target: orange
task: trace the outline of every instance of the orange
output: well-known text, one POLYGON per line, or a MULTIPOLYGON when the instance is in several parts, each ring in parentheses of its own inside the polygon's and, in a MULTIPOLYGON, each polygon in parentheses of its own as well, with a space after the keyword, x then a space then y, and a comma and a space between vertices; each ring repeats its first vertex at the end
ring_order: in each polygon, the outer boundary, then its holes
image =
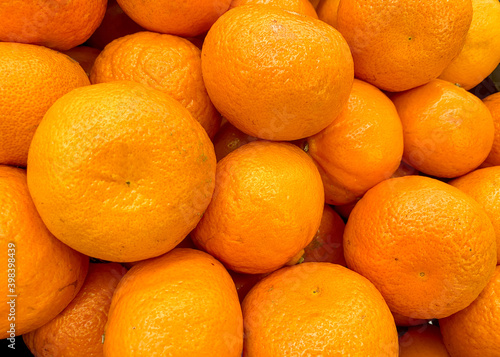
POLYGON ((482 356, 496 356, 500 355, 500 337, 498 333, 500 326, 500 321, 498 317, 500 314, 500 266, 497 266, 493 276, 488 283, 477 299, 464 309, 451 316, 439 321, 440 327, 444 342, 451 356, 477 357, 482 356))
POLYGON ((346 264, 343 252, 343 236, 345 224, 341 217, 329 206, 325 204, 319 228, 310 244, 304 248, 303 262, 329 262, 346 266, 346 264))
POLYGON ((216 155, 217 161, 219 161, 226 156, 231 152, 244 145, 250 142, 254 141, 259 139, 244 133, 235 127, 230 123, 226 121, 220 128, 215 136, 213 140, 215 153, 216 155))
POLYGON ((265 4, 278 7, 285 10, 297 13, 302 15, 309 16, 314 18, 318 18, 318 16, 313 5, 307 0, 232 0, 230 7, 230 9, 240 6, 247 5, 265 4))
POLYGON ((79 63, 81 67, 85 70, 87 76, 90 76, 90 72, 96 59, 100 52, 100 50, 98 49, 86 46, 78 46, 63 52, 65 54, 73 59, 79 63))
POLYGON ((201 52, 197 47, 187 40, 173 35, 166 35, 149 32, 141 32, 116 39, 105 47, 96 60, 91 72, 90 80, 93 84, 121 80, 129 80, 148 85, 171 96, 185 106, 196 120, 200 122, 210 136, 213 137, 219 126, 221 118, 208 96, 203 80, 201 70, 201 52))
POLYGON ((0 240, 4 248, 0 256, 0 262, 4 268, 4 284, 0 285, 2 300, 0 312, 4 317, 0 322, 0 339, 11 338, 34 330, 45 324, 56 316, 66 307, 79 291, 87 273, 89 259, 66 246, 54 237, 43 223, 34 206, 27 187, 25 170, 8 166, 0 165, 0 204, 2 211, 0 218, 0 240))
POLYGON ((491 150, 482 165, 487 166, 495 166, 500 165, 500 92, 490 95, 483 99, 483 102, 489 110, 492 116, 494 125, 494 136, 493 145, 491 150))
POLYGON ((443 71, 460 52, 464 44, 472 19, 473 10, 471 0, 455 0, 451 2, 438 0, 421 1, 417 0, 369 0, 365 1, 353 0, 341 0, 338 9, 336 27, 346 39, 351 49, 354 60, 356 77, 366 81, 381 89, 393 92, 407 90, 422 85, 439 76, 443 71))
POLYGON ((85 42, 97 28, 104 17, 107 1, 103 0, 44 1, 32 0, 25 0, 21 1, 0 1, 0 16, 3 20, 0 24, 0 41, 28 43, 41 45, 60 50, 67 50, 85 42))
POLYGON ((133 0, 116 0, 120 6, 131 19, 146 29, 156 32, 172 34, 186 37, 199 35, 207 31, 212 25, 222 14, 228 10, 231 0, 193 0, 189 1, 177 0, 157 0, 153 1, 133 0))
POLYGON ((172 249, 195 227, 211 199, 214 183, 216 162, 212 143, 201 126, 178 101, 161 92, 138 83, 124 81, 93 85, 77 89, 60 98, 49 110, 40 124, 33 139, 28 158, 28 185, 36 207, 51 232, 59 239, 75 249, 95 258, 119 262, 136 261, 160 255, 172 249))
POLYGON ((338 9, 340 0, 321 0, 316 7, 319 19, 323 21, 336 28, 337 26, 337 21, 338 9))
POLYGON ((0 147, 0 164, 5 164, 25 167, 30 143, 34 133, 45 112, 59 97, 75 88, 90 84, 87 75, 77 62, 62 54, 41 46, 23 44, 0 42, 0 71, 2 75, 0 79, 0 136, 2 140, 0 147))
POLYGON ((403 157, 405 161, 418 170, 426 174, 446 178, 451 178, 463 175, 475 169, 485 160, 493 145, 494 133, 494 126, 492 117, 486 106, 474 95, 446 81, 436 79, 425 85, 393 96, 392 99, 397 109, 403 125, 404 143, 404 150, 403 157))
POLYGON ((432 178, 411 175, 383 181, 367 192, 356 205, 350 215, 344 233, 344 252, 348 267, 366 277, 379 289, 393 312, 415 319, 429 319, 446 317, 466 307, 477 297, 492 275, 497 259, 495 232, 487 215, 480 205, 469 196, 456 188, 432 178))
POLYGON ((191 234, 195 244, 222 261, 230 269, 238 272, 255 274, 271 272, 279 268, 292 259, 311 242, 319 227, 324 205, 324 196, 321 178, 312 160, 301 150, 292 144, 263 141, 254 141, 238 148, 217 163, 214 195, 200 222, 191 234))
POLYGON ((113 296, 104 337, 104 357, 123 357, 131 354, 155 357, 163 356, 206 357, 210 356, 241 357, 243 338, 243 327, 242 314, 235 286, 227 270, 213 257, 201 251, 185 248, 177 248, 163 256, 142 262, 131 268, 120 282, 113 296))
POLYGON ((318 4, 320 1, 321 0, 309 0, 315 9, 317 8, 318 4))
POLYGON ((496 68, 500 61, 500 28, 498 25, 500 22, 500 4, 498 0, 472 0, 473 12, 472 22, 466 38, 465 45, 459 54, 446 68, 441 74, 439 78, 458 84, 465 89, 469 90, 479 84, 496 68))
POLYGON ((398 357, 448 357, 450 356, 444 344, 439 327, 430 324, 426 324, 421 326, 411 327, 399 339, 400 352, 398 357))
POLYGON ((280 269, 257 283, 245 298, 242 304, 245 331, 244 356, 249 357, 310 356, 398 356, 398 345, 396 327, 387 305, 379 292, 368 280, 358 274, 339 265, 322 262, 311 262, 280 269))
POLYGON ((135 22, 121 9, 116 0, 108 0, 106 11, 102 21, 98 28, 97 28, 86 42, 87 45, 101 50, 109 43, 114 40, 121 37, 144 30, 142 27, 135 22))
POLYGON ((320 20, 292 13, 273 6, 259 5, 249 5, 235 8, 225 14, 212 26, 205 39, 202 51, 202 65, 203 77, 210 97, 215 106, 228 121, 246 134, 268 140, 295 140, 315 134, 331 123, 340 112, 347 101, 353 79, 353 62, 347 43, 337 31, 320 20))
POLYGON ((80 291, 67 307, 55 318, 38 329, 22 336, 24 341, 34 355, 39 356, 91 357, 103 356, 102 338, 113 293, 119 281, 127 270, 118 263, 108 263, 106 264, 90 264, 88 274, 80 291))
POLYGON ((403 152, 403 135, 401 123, 397 112, 391 100, 377 88, 365 82, 355 79, 347 105, 337 118, 324 130, 306 140, 305 149, 320 168, 325 188, 325 196, 327 204, 341 205, 354 202, 369 189, 381 181, 390 177, 399 166, 403 152))
MULTIPOLYGON (((476 170, 458 178, 448 182, 448 183, 466 193, 479 203, 488 215, 493 225, 495 232, 497 244, 497 247, 500 247, 500 166, 494 166, 476 170)), ((497 263, 500 263, 500 248, 497 251, 497 263)))
POLYGON ((415 326, 427 324, 430 321, 426 319, 416 319, 407 317, 397 313, 392 312, 395 322, 397 326, 415 326))

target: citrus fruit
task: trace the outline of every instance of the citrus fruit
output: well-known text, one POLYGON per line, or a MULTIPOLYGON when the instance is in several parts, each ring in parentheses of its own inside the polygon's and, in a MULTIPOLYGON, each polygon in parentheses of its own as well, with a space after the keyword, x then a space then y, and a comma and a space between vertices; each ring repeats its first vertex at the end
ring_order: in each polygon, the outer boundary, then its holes
POLYGON ((80 65, 86 72, 87 76, 90 76, 90 72, 96 59, 101 50, 87 46, 78 46, 71 49, 62 52, 65 54, 80 64, 80 65))
POLYGON ((4 284, 0 284, 0 292, 3 296, 0 312, 4 317, 0 323, 0 339, 13 338, 36 329, 50 321, 64 309, 76 295, 83 284, 88 268, 89 259, 60 242, 47 229, 36 210, 28 190, 25 170, 0 164, 0 204, 2 211, 0 218, 0 240, 4 248, 0 257, 0 261, 5 272, 4 284))
POLYGON ((141 260, 162 254, 172 249, 195 227, 210 201, 214 187, 216 161, 212 143, 201 126, 181 104, 166 94, 138 83, 124 81, 92 85, 77 89, 60 98, 47 112, 39 126, 33 139, 28 158, 28 186, 38 211, 51 232, 59 239, 75 249, 95 258, 119 262, 141 260))
POLYGON ((260 5, 249 5, 235 8, 221 16, 206 35, 202 51, 202 66, 203 76, 208 93, 215 106, 228 121, 246 134, 268 140, 295 140, 315 134, 331 123, 340 112, 347 101, 353 80, 353 63, 347 44, 337 31, 322 21, 283 10, 274 6, 260 5))
POLYGON ((336 28, 340 31, 350 46, 354 60, 356 77, 372 84, 381 89, 393 92, 407 90, 422 85, 439 76, 442 72, 461 51, 472 20, 473 10, 471 0, 458 0, 451 2, 436 0, 423 1, 415 0, 395 0, 388 2, 384 0, 341 0, 338 8, 336 28))
POLYGON ((189 41, 180 37, 149 32, 139 32, 115 40, 108 44, 98 57, 92 69, 90 79, 93 84, 122 80, 129 80, 148 85, 171 96, 185 106, 196 120, 200 122, 211 138, 214 136, 220 124, 220 115, 210 101, 203 80, 201 70, 201 51, 189 41))
POLYGON ((497 259, 496 239, 493 227, 486 213, 478 203, 457 188, 432 178, 412 175, 385 180, 368 191, 355 206, 349 217, 344 234, 344 252, 348 267, 369 279, 380 290, 392 312, 416 319, 429 319, 446 317, 466 307, 477 297, 492 275, 497 259))
POLYGON ((176 248, 165 255, 139 263, 130 269, 120 282, 113 296, 104 337, 104 357, 121 357, 132 354, 155 357, 162 356, 206 357, 210 356, 231 357, 241 357, 243 336, 242 313, 234 283, 226 269, 213 257, 201 251, 185 248, 176 248))
POLYGON ((397 356, 398 346, 396 327, 387 305, 379 292, 367 279, 356 273, 339 265, 322 262, 309 262, 281 269, 264 278, 252 288, 243 301, 242 306, 245 330, 244 355, 248 357, 311 356, 397 356))
POLYGON ((318 4, 317 8, 316 8, 319 19, 323 21, 336 28, 337 26, 337 17, 340 0, 321 0, 318 4))
POLYGON ((41 327, 23 336, 23 340, 35 356, 54 356, 77 357, 103 356, 102 338, 113 293, 119 281, 127 270, 118 263, 97 264, 91 263, 82 288, 71 302, 62 312, 49 322, 41 327))
POLYGON ((444 344, 439 327, 428 324, 420 326, 410 327, 407 332, 402 335, 399 339, 400 352, 399 357, 420 357, 424 356, 429 357, 448 357, 450 356, 444 344))
POLYGON ((4 42, 0 42, 0 71, 2 75, 0 79, 0 134, 3 142, 0 146, 0 163, 9 165, 25 167, 30 143, 36 129, 38 125, 48 108, 60 97, 75 88, 91 84, 85 72, 78 63, 67 56, 42 46, 4 42))
POLYGON ((263 141, 254 141, 238 148, 217 163, 214 195, 201 220, 191 234, 195 244, 222 261, 229 269, 244 273, 266 273, 278 269, 294 257, 311 242, 319 227, 324 205, 324 194, 320 176, 312 160, 301 150, 292 144, 263 141))
POLYGON ((392 312, 396 325, 400 327, 403 326, 415 326, 427 324, 430 321, 426 319, 416 319, 401 315, 401 314, 396 313, 392 312))
POLYGON ((303 15, 310 16, 314 18, 318 18, 318 16, 313 5, 307 0, 232 0, 230 5, 230 9, 236 7, 245 5, 249 5, 264 4, 278 7, 285 10, 297 13, 303 15))
POLYGON ((494 139, 492 148, 482 165, 487 166, 495 166, 500 165, 500 93, 495 93, 490 95, 483 99, 483 103, 487 106, 492 116, 494 125, 494 139))
POLYGON ((397 109, 403 126, 404 144, 403 159, 417 170, 429 175, 448 178, 458 177, 475 169, 486 159, 493 145, 494 133, 494 126, 492 117, 488 109, 478 97, 451 83, 439 79, 435 79, 427 84, 395 95, 391 98, 397 109))

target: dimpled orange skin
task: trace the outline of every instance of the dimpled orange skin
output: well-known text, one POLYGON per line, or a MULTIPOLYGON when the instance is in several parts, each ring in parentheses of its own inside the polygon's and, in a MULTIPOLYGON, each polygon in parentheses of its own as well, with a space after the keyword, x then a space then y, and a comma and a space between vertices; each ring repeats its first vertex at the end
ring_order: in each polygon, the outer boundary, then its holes
POLYGON ((129 355, 157 357, 162 356, 183 357, 241 357, 243 341, 243 327, 242 314, 235 286, 229 274, 222 264, 211 256, 201 251, 185 248, 177 248, 164 255, 135 265, 120 282, 113 297, 105 332, 104 357, 121 357, 129 355))
MULTIPOLYGON (((476 170, 458 178, 448 182, 451 185, 459 189, 467 194, 477 201, 483 208, 489 217, 495 230, 497 244, 497 248, 500 247, 500 166, 494 166, 476 170)), ((500 263, 500 249, 497 249, 497 263, 500 263)))
POLYGON ((59 97, 75 88, 91 84, 87 76, 78 63, 67 56, 47 48, 40 46, 14 43, 0 42, 0 71, 2 75, 0 79, 0 136, 2 140, 0 147, 0 163, 9 165, 25 167, 30 143, 36 129, 46 111, 59 97))
POLYGON ((216 160, 212 143, 201 126, 180 103, 163 93, 138 83, 124 81, 92 85, 71 92, 58 100, 48 111, 35 134, 28 157, 28 183, 32 197, 43 220, 56 237, 77 250, 96 258, 119 262, 140 260, 160 255, 172 249, 195 227, 210 201, 214 186, 216 160))
POLYGON ((395 94, 391 98, 395 105, 403 125, 404 143, 404 160, 421 172, 437 177, 452 178, 466 174, 479 166, 487 157, 492 147, 494 138, 494 128, 493 119, 488 109, 478 97, 451 83, 440 79, 436 79, 423 86, 401 93, 395 94))
POLYGON ((488 155, 487 159, 481 165, 488 166, 496 166, 500 165, 500 92, 498 93, 494 93, 483 99, 483 102, 489 110, 492 116, 494 124, 494 139, 492 148, 488 155))
POLYGON ((192 0, 188 1, 180 0, 157 0, 153 1, 135 0, 116 0, 120 6, 131 19, 146 29, 156 32, 172 34, 186 37, 199 35, 207 31, 218 18, 228 10, 231 0, 192 0))
POLYGON ((104 16, 106 9, 107 0, 40 1, 36 0, 16 0, 12 1, 1 1, 0 6, 0 17, 2 21, 0 25, 0 41, 28 43, 40 45, 59 50, 67 50, 85 42, 100 24, 104 16))
POLYGON ((127 271, 124 267, 117 263, 95 264, 91 263, 84 283, 78 294, 65 309, 55 318, 38 329, 22 336, 23 340, 34 355, 40 357, 62 356, 69 357, 99 357, 103 356, 102 338, 113 293, 119 281, 127 271))
POLYGON ((328 204, 342 205, 354 202, 369 189, 381 181, 388 178, 395 172, 399 165, 403 154, 403 135, 401 123, 397 112, 391 100, 377 88, 365 82, 355 79, 347 105, 336 119, 328 127, 317 134, 307 139, 308 146, 307 151, 320 169, 325 187, 325 199, 328 204))
POLYGON ((0 322, 0 339, 10 337, 10 324, 15 322, 15 332, 18 336, 38 328, 51 320, 65 308, 80 290, 88 270, 89 259, 60 242, 51 234, 43 223, 33 204, 27 187, 25 170, 8 166, 0 165, 0 204, 2 211, 0 218, 0 242, 4 248, 0 256, 0 261, 4 270, 4 284, 0 284, 0 291, 2 298, 0 312, 4 317, 0 322), (7 295, 16 295, 14 311, 12 312, 8 303, 11 298, 7 295), (11 283, 13 287, 8 285, 8 274, 14 274, 9 269, 16 269, 11 283), (15 266, 9 268, 9 262, 15 266))
POLYGON ((321 221, 324 203, 323 188, 320 176, 312 160, 301 150, 292 144, 263 141, 255 141, 239 148, 228 155, 217 164, 216 179, 216 186, 212 200, 199 223, 191 234, 195 243, 220 260, 229 268, 238 272, 255 274, 271 272, 281 267, 310 243, 317 231, 321 221))
POLYGON ((464 44, 472 19, 472 0, 457 0, 452 2, 436 0, 427 1, 413 0, 402 1, 398 0, 340 0, 337 16, 337 28, 349 43, 354 60, 356 77, 375 85, 381 89, 393 92, 406 90, 422 85, 439 76, 442 72, 460 52, 464 44))
POLYGON ((358 274, 339 265, 322 262, 311 262, 280 269, 257 283, 247 295, 242 304, 245 332, 244 357, 316 356, 398 356, 398 345, 396 327, 387 305, 378 291, 368 280, 358 274))
POLYGON ((230 7, 230 9, 240 6, 246 5, 265 4, 279 7, 285 10, 297 13, 303 15, 310 16, 317 19, 318 17, 313 5, 307 0, 250 0, 232 0, 230 7))
POLYGON ((464 309, 451 316, 439 321, 440 327, 444 342, 451 356, 464 357, 497 356, 500 355, 500 337, 498 333, 500 326, 500 321, 498 317, 500 314, 500 266, 497 266, 493 276, 488 283, 477 299, 464 309))
POLYGON ((400 350, 399 357, 451 357, 444 344, 439 327, 428 324, 422 325, 424 326, 411 327, 399 339, 400 350))
POLYGON ((344 234, 344 252, 348 267, 368 278, 381 292, 392 311, 414 319, 426 319, 446 317, 466 307, 477 297, 492 275, 496 264, 497 256, 495 233, 489 218, 477 202, 461 191, 441 181, 421 176, 407 176, 385 180, 367 192, 354 208, 349 217, 344 234))
POLYGON ((320 20, 288 12, 273 6, 259 5, 249 5, 235 8, 225 14, 213 25, 204 41, 202 52, 202 69, 206 87, 213 104, 225 118, 240 130, 252 136, 270 140, 295 140, 315 134, 331 123, 340 112, 347 101, 353 80, 353 66, 351 54, 345 41, 335 29, 320 20))
POLYGON ((108 44, 98 57, 92 69, 90 79, 93 84, 122 80, 129 80, 148 85, 171 96, 185 106, 194 118, 200 122, 212 139, 220 125, 221 117, 211 102, 204 84, 201 71, 201 51, 189 41, 180 37, 149 32, 140 32, 120 38, 108 44))

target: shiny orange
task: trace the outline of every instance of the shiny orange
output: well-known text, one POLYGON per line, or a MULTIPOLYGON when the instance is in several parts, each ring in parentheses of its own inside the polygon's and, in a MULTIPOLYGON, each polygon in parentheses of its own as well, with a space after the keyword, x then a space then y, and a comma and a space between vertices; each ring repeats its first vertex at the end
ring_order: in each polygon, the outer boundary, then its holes
POLYGON ((400 351, 399 357, 451 357, 444 344, 439 327, 430 324, 426 324, 421 326, 411 327, 399 338, 400 351))
POLYGON ((309 0, 232 0, 230 7, 230 9, 240 6, 247 5, 265 4, 278 7, 285 10, 297 13, 303 15, 310 16, 314 18, 318 18, 317 14, 314 7, 309 0))

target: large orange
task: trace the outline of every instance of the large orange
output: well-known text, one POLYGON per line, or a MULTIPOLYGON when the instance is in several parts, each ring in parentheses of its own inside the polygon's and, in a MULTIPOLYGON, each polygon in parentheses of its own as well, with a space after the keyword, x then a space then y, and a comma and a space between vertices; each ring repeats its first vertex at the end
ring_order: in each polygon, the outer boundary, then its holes
POLYGON ((135 0, 117 0, 118 3, 128 16, 143 27, 151 31, 172 34, 182 36, 195 36, 206 32, 221 15, 228 10, 231 0, 192 0, 188 1, 180 0, 157 0, 153 1, 135 0))
POLYGON ((452 186, 456 187, 476 200, 483 208, 488 215, 493 225, 495 231, 498 249, 497 252, 497 262, 500 263, 500 166, 494 166, 476 170, 449 182, 452 186))
POLYGON ((314 18, 318 18, 317 14, 314 7, 309 0, 232 0, 230 7, 230 9, 236 7, 246 5, 265 4, 278 7, 283 9, 289 11, 304 15, 313 17, 314 18))
POLYGON ((488 109, 478 97, 451 83, 440 79, 435 79, 427 84, 396 95, 391 97, 396 107, 403 125, 404 143, 404 150, 403 157, 405 161, 418 170, 429 175, 448 178, 458 177, 471 171, 479 166, 487 157, 492 147, 494 138, 494 126, 492 117, 488 109))
POLYGON ((226 269, 213 257, 201 251, 185 248, 176 248, 165 255, 139 263, 132 267, 120 282, 112 299, 104 340, 104 357, 120 357, 132 355, 154 357, 170 356, 175 357, 241 357, 243 341, 243 328, 242 313, 234 283, 226 269))
POLYGON ((445 344, 452 357, 463 357, 500 356, 500 336, 498 332, 500 328, 500 266, 497 266, 493 276, 488 283, 477 299, 464 309, 451 316, 439 321, 442 335, 445 344))
POLYGON ((93 85, 77 89, 60 98, 47 112, 33 139, 28 158, 28 186, 41 217, 55 236, 75 249, 93 257, 114 261, 136 261, 160 255, 172 249, 195 227, 210 201, 214 187, 216 161, 212 143, 201 126, 178 101, 161 92, 138 83, 124 81, 93 85))
POLYGON ((421 326, 411 327, 399 338, 399 342, 400 350, 399 357, 450 357, 450 356, 444 344, 439 327, 430 324, 426 324, 421 326))
POLYGON ((500 62, 500 19, 500 2, 497 0, 472 0, 473 12, 472 22, 466 38, 465 45, 459 54, 446 68, 439 78, 455 83, 468 90, 474 87, 483 81, 497 66, 500 62))
POLYGON ((294 257, 311 242, 320 225, 324 203, 323 187, 320 176, 312 160, 301 150, 292 144, 263 141, 254 141, 238 148, 217 163, 216 186, 212 200, 201 220, 191 235, 195 243, 220 260, 230 269, 245 273, 265 273, 278 269, 294 257))
POLYGON ((210 136, 213 137, 219 127, 221 119, 219 114, 211 102, 204 84, 201 71, 201 51, 189 41, 180 37, 149 32, 140 32, 114 40, 108 44, 97 58, 91 72, 90 80, 93 84, 121 80, 128 80, 146 84, 171 96, 185 106, 196 120, 200 122, 210 136))
POLYGON ((356 77, 369 82, 386 91, 402 91, 422 85, 439 76, 442 72, 460 52, 464 44, 472 19, 472 0, 456 0, 452 1, 430 0, 425 1, 415 0, 340 0, 337 16, 337 27, 349 44, 354 60, 356 77))
POLYGON ((39 328, 23 336, 23 340, 34 355, 41 357, 59 356, 70 357, 103 357, 102 337, 113 293, 121 278, 126 273, 126 269, 118 263, 108 263, 106 264, 90 264, 88 274, 80 291, 67 307, 51 321, 39 328))
POLYGON ((60 242, 47 229, 36 210, 28 190, 25 170, 8 166, 0 165, 0 206, 2 210, 0 217, 0 241, 3 247, 0 258, 3 269, 4 283, 0 285, 1 300, 0 313, 4 317, 0 322, 0 339, 11 338, 35 330, 50 321, 66 307, 79 291, 87 273, 89 259, 60 242))
POLYGON ((483 99, 483 103, 487 106, 492 116, 494 125, 494 139, 492 148, 482 165, 487 166, 495 166, 500 165, 500 92, 488 96, 483 99))
POLYGON ((381 181, 388 178, 395 172, 399 165, 403 154, 403 133, 400 119, 394 105, 388 97, 375 87, 365 82, 355 79, 347 105, 336 119, 324 130, 306 140, 305 149, 320 168, 325 188, 326 203, 340 205, 354 202, 369 189, 381 181))
POLYGON ((26 166, 28 151, 31 140, 38 125, 46 111, 59 97, 75 88, 91 84, 87 76, 79 64, 67 56, 47 48, 34 45, 0 42, 0 70, 2 74, 0 78, 0 136, 2 140, 0 147, 0 163, 18 166, 26 166))
POLYGON ((320 356, 398 356, 398 344, 396 328, 394 321, 385 301, 372 283, 360 275, 339 265, 322 262, 311 262, 280 269, 257 283, 247 295, 242 304, 245 332, 244 357, 320 356))
POLYGON ((346 42, 336 30, 320 20, 286 11, 277 7, 260 4, 237 7, 226 13, 212 26, 205 39, 202 51, 202 67, 204 80, 212 102, 225 118, 240 130, 252 136, 270 140, 295 140, 315 134, 331 123, 340 112, 347 101, 353 80, 353 67, 352 58, 346 42))
POLYGON ((60 50, 66 50, 84 43, 98 27, 104 16, 106 8, 107 0, 92 0, 52 1, 25 0, 21 1, 0 1, 0 41, 28 43, 41 45, 60 50))
POLYGON ((381 292, 392 311, 414 319, 426 319, 446 317, 466 307, 477 297, 492 275, 497 259, 497 249, 494 229, 486 213, 478 203, 458 189, 435 179, 421 176, 404 176, 383 181, 366 193, 356 205, 350 215, 344 233, 344 252, 348 267, 367 277, 381 292))

